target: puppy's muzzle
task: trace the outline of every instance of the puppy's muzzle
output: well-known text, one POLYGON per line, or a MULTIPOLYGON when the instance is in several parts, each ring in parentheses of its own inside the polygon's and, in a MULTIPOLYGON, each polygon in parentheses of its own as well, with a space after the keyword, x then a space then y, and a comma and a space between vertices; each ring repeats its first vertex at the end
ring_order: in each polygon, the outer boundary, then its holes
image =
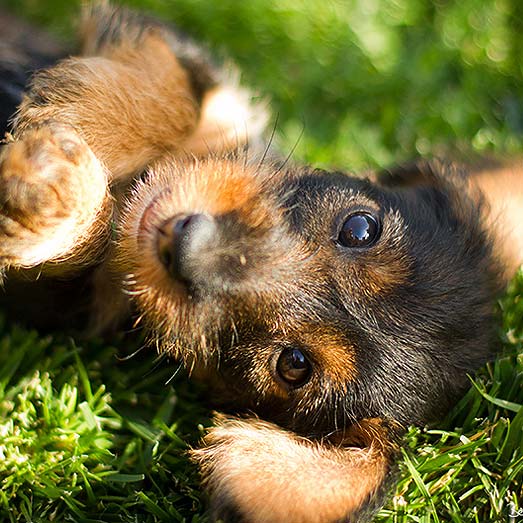
POLYGON ((159 229, 157 239, 157 247, 159 259, 171 277, 189 288, 193 287, 200 279, 202 263, 205 266, 205 261, 216 242, 219 232, 215 219, 208 214, 200 214, 178 215, 167 220, 159 229))

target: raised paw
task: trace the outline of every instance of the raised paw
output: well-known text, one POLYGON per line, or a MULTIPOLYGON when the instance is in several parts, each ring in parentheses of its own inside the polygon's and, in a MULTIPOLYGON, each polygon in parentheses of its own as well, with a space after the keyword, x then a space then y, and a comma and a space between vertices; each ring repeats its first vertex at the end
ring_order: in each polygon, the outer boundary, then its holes
POLYGON ((107 229, 98 223, 107 212, 108 202, 107 176, 103 167, 86 144, 71 127, 59 124, 50 124, 27 132, 18 140, 3 146, 0 155, 0 267, 12 267, 29 268, 49 261, 58 262, 88 257, 86 246, 92 241, 98 241, 101 229, 107 229))

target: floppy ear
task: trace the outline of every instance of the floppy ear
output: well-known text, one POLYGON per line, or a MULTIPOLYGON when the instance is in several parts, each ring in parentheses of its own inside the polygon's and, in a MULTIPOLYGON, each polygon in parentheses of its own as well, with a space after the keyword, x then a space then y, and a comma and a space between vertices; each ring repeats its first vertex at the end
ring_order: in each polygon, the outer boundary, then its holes
POLYGON ((314 441, 300 437, 273 424, 257 419, 226 419, 221 416, 204 440, 205 448, 192 451, 192 458, 198 462, 206 485, 210 493, 213 518, 236 522, 265 523, 288 521, 295 523, 356 522, 366 521, 380 507, 393 479, 392 470, 397 450, 393 433, 382 420, 374 419, 364 420, 328 440, 314 441))
POLYGON ((376 182, 386 187, 415 189, 428 187, 447 196, 447 205, 470 224, 477 222, 488 234, 488 238, 493 244, 493 252, 497 260, 496 272, 501 276, 501 280, 504 284, 513 276, 523 260, 523 212, 523 161, 502 162, 490 159, 485 159, 478 163, 467 166, 454 162, 434 159, 429 161, 421 160, 405 164, 381 172, 370 177, 376 182))
POLYGON ((391 187, 410 187, 429 186, 442 189, 450 187, 461 189, 465 187, 470 173, 462 164, 437 158, 429 160, 421 159, 396 166, 386 169, 375 174, 373 178, 376 182, 384 186, 391 187))

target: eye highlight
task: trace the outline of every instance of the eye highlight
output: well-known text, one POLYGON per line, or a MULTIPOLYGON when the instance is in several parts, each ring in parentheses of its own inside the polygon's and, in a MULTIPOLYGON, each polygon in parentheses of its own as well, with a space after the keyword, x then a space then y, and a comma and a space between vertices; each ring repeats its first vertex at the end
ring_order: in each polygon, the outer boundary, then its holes
POLYGON ((342 226, 337 239, 337 243, 342 246, 352 248, 358 248, 371 246, 378 239, 381 232, 380 225, 378 219, 368 212, 357 212, 347 217, 342 226))
POLYGON ((312 372, 312 366, 302 351, 296 348, 286 348, 281 352, 276 365, 277 372, 280 378, 293 387, 298 387, 304 384, 309 378, 312 372))

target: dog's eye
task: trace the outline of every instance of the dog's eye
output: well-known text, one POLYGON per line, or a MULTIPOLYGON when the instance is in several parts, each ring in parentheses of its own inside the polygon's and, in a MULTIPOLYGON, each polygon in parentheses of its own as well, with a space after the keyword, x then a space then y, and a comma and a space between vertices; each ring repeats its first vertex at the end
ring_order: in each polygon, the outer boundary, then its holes
POLYGON ((366 212, 357 212, 348 217, 343 224, 338 237, 338 243, 343 246, 352 248, 363 247, 367 247, 371 245, 378 239, 380 232, 380 228, 378 220, 372 215, 366 212))
POLYGON ((310 363, 303 353, 303 352, 296 348, 286 348, 281 353, 278 360, 276 368, 279 375, 283 380, 294 387, 298 387, 304 384, 310 376, 312 368, 310 363))

